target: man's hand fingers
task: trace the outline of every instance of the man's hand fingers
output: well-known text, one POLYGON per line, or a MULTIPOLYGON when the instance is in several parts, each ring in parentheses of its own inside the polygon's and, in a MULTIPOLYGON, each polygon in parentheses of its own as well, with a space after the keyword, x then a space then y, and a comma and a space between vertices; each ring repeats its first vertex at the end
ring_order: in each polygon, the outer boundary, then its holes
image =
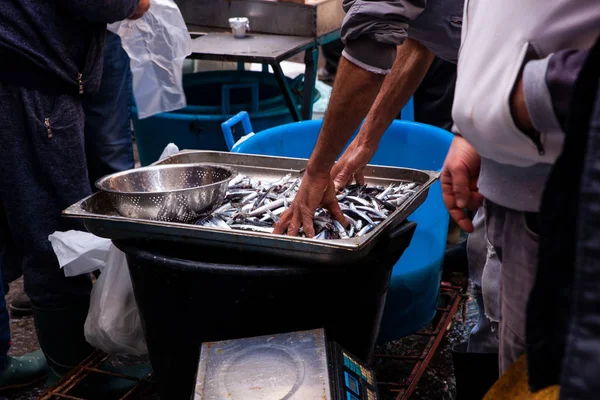
POLYGON ((287 229, 290 223, 293 213, 291 207, 290 209, 286 210, 280 217, 279 221, 275 224, 273 232, 275 234, 282 234, 287 231, 287 229))
POLYGON ((471 192, 470 198, 466 208, 472 211, 476 210, 483 204, 484 198, 479 192, 471 192))
POLYGON ((335 188, 337 191, 341 190, 348 185, 348 184, 352 179, 352 175, 353 174, 349 173, 348 169, 344 168, 344 169, 334 177, 334 182, 335 188))
POLYGON ((302 226, 305 236, 311 238, 315 236, 315 233, 313 219, 311 214, 309 213, 303 213, 302 216, 302 226))
POLYGON ((471 192, 470 187, 470 181, 468 173, 466 169, 462 168, 455 168, 454 170, 448 172, 451 174, 452 188, 456 201, 456 206, 459 208, 466 208, 470 197, 471 192))
POLYGON ((355 182, 361 186, 365 184, 365 179, 363 173, 363 169, 362 169, 358 171, 357 171, 354 176, 355 182))
POLYGON ((450 215, 452 218, 465 232, 469 233, 473 232, 474 228, 472 223, 466 214, 464 210, 459 208, 454 208, 456 209, 449 210, 450 215))
POLYGON ((295 207, 292 207, 293 211, 293 215, 291 219, 291 221, 287 229, 287 235, 290 236, 297 236, 300 228, 301 226, 302 219, 301 218, 301 213, 299 209, 295 207))
POLYGON ((329 204, 325 205, 325 207, 330 213, 333 219, 336 220, 341 223, 344 228, 347 228, 349 223, 342 211, 337 201, 334 201, 329 204))

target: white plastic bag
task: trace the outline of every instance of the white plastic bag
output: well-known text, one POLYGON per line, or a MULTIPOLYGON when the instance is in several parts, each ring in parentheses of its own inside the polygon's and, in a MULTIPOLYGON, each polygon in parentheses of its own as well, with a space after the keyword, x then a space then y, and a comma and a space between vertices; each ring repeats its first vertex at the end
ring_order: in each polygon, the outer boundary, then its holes
POLYGON ((169 143, 165 148, 160 156, 158 161, 161 161, 178 152, 179 152, 179 148, 173 143, 169 143))
POLYGON ((101 273, 92 290, 90 307, 84 327, 84 333, 87 341, 93 346, 111 354, 128 355, 140 355, 148 353, 140 316, 135 300, 125 254, 112 245, 111 246, 107 262, 107 266, 101 273))
POLYGON ((186 100, 182 84, 182 70, 184 59, 191 54, 191 38, 178 6, 171 0, 152 0, 149 10, 138 20, 126 20, 107 25, 108 29, 121 37, 123 47, 129 56, 131 69, 133 76, 133 91, 139 118, 142 119, 158 113, 175 110, 186 106, 186 100))
POLYGON ((64 269, 65 276, 70 277, 92 272, 99 269, 101 270, 105 267, 110 248, 112 244, 110 240, 98 237, 90 233, 74 230, 64 232, 56 232, 49 236, 49 240, 58 259, 60 267, 64 269))
POLYGON ((140 317, 134 297, 132 285, 125 255, 113 245, 111 241, 86 232, 72 230, 67 232, 54 232, 49 238, 60 265, 64 270, 66 276, 77 276, 100 269, 101 273, 99 278, 93 286, 88 314, 84 327, 84 333, 87 341, 92 345, 108 353, 124 355, 139 355, 148 353, 140 317))

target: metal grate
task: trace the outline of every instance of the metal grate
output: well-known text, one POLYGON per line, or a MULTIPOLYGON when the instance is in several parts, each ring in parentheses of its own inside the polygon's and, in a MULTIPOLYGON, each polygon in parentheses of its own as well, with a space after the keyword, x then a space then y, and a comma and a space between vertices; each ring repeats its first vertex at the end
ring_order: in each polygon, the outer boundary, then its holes
POLYGON ((405 343, 407 338, 416 345, 411 348, 402 350, 399 354, 376 354, 375 359, 377 367, 379 397, 383 400, 389 399, 406 400, 410 398, 439 346, 461 304, 467 297, 466 293, 467 283, 466 279, 462 279, 459 283, 442 282, 440 289, 440 302, 443 306, 439 306, 431 327, 419 331, 400 341, 405 343), (393 374, 386 373, 393 369, 393 374))
POLYGON ((142 379, 113 372, 101 370, 98 367, 103 363, 111 360, 112 356, 97 350, 80 364, 63 377, 60 381, 40 395, 39 400, 69 399, 72 400, 88 400, 86 399, 69 394, 77 385, 81 383, 92 374, 105 375, 138 382, 134 387, 118 399, 121 400, 129 400, 140 399, 152 392, 152 388, 154 383, 150 375, 142 379))

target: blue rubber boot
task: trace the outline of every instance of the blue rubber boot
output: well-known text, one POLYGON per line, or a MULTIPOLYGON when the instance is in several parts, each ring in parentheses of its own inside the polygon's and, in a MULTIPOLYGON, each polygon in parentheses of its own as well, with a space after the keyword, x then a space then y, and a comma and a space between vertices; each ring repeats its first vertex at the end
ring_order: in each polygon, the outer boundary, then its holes
POLYGON ((0 391, 4 391, 23 388, 34 384, 40 381, 46 377, 48 370, 47 362, 43 352, 41 350, 18 357, 7 356, 5 363, 4 370, 0 376, 0 391))

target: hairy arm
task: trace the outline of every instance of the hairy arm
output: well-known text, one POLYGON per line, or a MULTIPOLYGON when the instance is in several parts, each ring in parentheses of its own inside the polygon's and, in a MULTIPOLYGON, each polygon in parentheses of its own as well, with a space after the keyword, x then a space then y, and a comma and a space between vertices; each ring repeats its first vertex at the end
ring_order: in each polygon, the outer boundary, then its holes
POLYGON ((378 148, 380 140, 391 123, 395 119, 419 86, 427 72, 434 58, 434 54, 424 46, 413 40, 407 39, 404 44, 398 47, 396 59, 391 72, 386 78, 378 95, 374 102, 360 131, 338 162, 332 169, 331 175, 338 190, 354 180, 360 184, 364 184, 363 170, 373 157, 378 148))
POLYGON ((325 116, 320 134, 314 150, 307 167, 307 174, 312 175, 324 174, 328 176, 331 168, 344 146, 366 116, 378 93, 385 76, 369 72, 342 58, 338 70, 328 109, 325 116))

